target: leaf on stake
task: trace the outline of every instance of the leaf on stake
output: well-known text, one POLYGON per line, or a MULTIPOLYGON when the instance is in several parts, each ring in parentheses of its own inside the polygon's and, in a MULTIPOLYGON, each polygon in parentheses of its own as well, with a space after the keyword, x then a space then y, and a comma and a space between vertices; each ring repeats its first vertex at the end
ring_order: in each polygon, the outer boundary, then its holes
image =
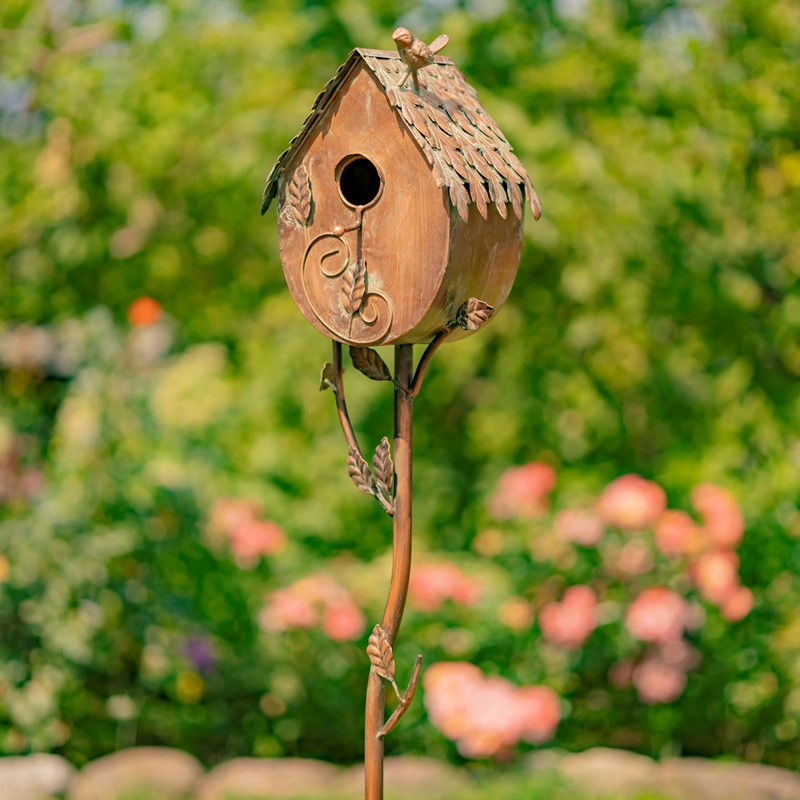
POLYGON ((373 467, 375 472, 375 478, 378 488, 389 498, 393 498, 394 474, 394 465, 391 457, 389 441, 387 437, 383 437, 377 448, 372 460, 373 467))
POLYGON ((288 192, 295 218, 301 226, 307 226, 311 213, 312 194, 310 180, 305 165, 301 164, 294 173, 288 187, 288 192))
POLYGON ((457 324, 463 329, 469 331, 476 331, 482 327, 491 317, 495 308, 477 298, 471 297, 458 310, 456 317, 457 324))
POLYGON ((333 365, 329 362, 325 362, 320 373, 320 379, 319 390, 324 391, 329 388, 335 390, 335 378, 333 365))
POLYGON ((390 643, 386 631, 378 623, 374 628, 368 640, 367 653, 371 664, 375 669, 376 673, 382 678, 389 681, 393 681, 395 673, 395 666, 392 647, 390 643))
POLYGON ((349 350, 353 365, 357 369, 363 374, 372 380, 381 381, 391 381, 392 377, 387 365, 376 351, 366 347, 354 347, 350 346, 349 350))
POLYGON ((376 493, 374 479, 366 461, 356 449, 350 447, 347 460, 348 473, 353 482, 360 491, 366 494, 373 495, 376 493))

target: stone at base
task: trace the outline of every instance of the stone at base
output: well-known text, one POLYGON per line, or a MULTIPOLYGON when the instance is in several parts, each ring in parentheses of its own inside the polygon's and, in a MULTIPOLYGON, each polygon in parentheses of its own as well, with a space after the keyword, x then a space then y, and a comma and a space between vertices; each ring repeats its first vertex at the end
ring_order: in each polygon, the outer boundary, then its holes
POLYGON ((163 747, 136 747, 118 751, 90 762, 77 774, 70 789, 69 800, 122 800, 137 790, 151 790, 164 800, 182 797, 190 792, 203 770, 199 762, 191 755, 181 750, 163 747))
POLYGON ((236 758, 219 765, 198 781, 194 789, 196 800, 224 800, 228 797, 245 798, 254 797, 260 800, 295 797, 299 795, 328 795, 340 772, 338 768, 328 763, 311 759, 291 758, 270 759, 250 758, 236 758))
POLYGON ((39 800, 66 792, 75 774, 75 768, 64 758, 51 754, 40 753, 32 755, 0 758, 0 800, 39 800))

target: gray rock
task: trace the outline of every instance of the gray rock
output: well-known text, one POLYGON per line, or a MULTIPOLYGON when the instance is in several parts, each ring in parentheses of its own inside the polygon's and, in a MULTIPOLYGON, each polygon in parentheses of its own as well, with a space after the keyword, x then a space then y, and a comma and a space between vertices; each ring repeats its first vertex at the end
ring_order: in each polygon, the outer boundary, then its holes
POLYGON ((273 759, 237 758, 217 766, 199 780, 194 788, 195 797, 199 800, 225 800, 229 797, 242 798, 254 797, 261 798, 291 798, 304 795, 328 795, 340 772, 338 768, 328 763, 311 759, 289 758, 273 759))
POLYGON ((188 794, 203 771, 202 766, 194 757, 184 751, 163 747, 135 747, 118 751, 89 763, 74 778, 69 795, 69 800, 122 800, 136 791, 151 791, 164 800, 188 794))
POLYGON ((602 797, 607 795, 634 796, 640 792, 659 790, 659 766, 651 759, 642 755, 622 750, 600 747, 577 753, 566 754, 557 763, 557 771, 589 797, 602 797))
MULTIPOLYGON (((424 798, 428 800, 451 798, 471 785, 471 781, 462 770, 437 760, 423 757, 408 756, 386 757, 384 765, 384 782, 385 794, 390 798, 424 798)), ((363 764, 345 770, 332 793, 347 797, 363 797, 364 773, 363 764)))
POLYGON ((794 772, 774 767, 756 764, 714 761, 701 758, 672 759, 663 763, 660 769, 660 780, 663 793, 676 800, 800 800, 800 776, 794 772))
POLYGON ((0 800, 37 800, 66 792, 75 773, 75 768, 65 759, 57 755, 40 753, 26 756, 0 758, 0 800))

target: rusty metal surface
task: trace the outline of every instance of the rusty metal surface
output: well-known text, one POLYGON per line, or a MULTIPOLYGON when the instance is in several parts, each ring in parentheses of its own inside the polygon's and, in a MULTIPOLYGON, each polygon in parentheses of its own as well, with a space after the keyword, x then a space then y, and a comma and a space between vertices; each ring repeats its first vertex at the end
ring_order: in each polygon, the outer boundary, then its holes
POLYGON ((401 85, 408 76, 408 69, 399 52, 358 48, 352 52, 317 98, 301 129, 278 159, 268 176, 262 203, 262 214, 266 211, 278 190, 279 178, 293 155, 321 119, 330 101, 356 65, 362 60, 382 87, 390 104, 424 154, 438 186, 448 189, 450 200, 463 220, 468 220, 469 206, 474 205, 485 220, 489 204, 493 204, 504 219, 510 203, 517 217, 521 219, 523 202, 527 199, 536 219, 541 215, 541 205, 528 175, 506 138, 478 100, 477 93, 449 58, 438 56, 418 74, 419 89, 401 85))

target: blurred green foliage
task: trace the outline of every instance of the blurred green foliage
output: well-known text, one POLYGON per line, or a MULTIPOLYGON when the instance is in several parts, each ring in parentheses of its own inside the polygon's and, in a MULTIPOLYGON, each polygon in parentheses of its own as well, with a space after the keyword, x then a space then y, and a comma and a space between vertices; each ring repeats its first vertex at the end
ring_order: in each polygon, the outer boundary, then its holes
MULTIPOLYGON (((711 620, 702 633, 703 665, 680 704, 642 708, 629 691, 593 707, 601 675, 590 668, 616 646, 602 630, 557 666, 570 707, 558 741, 580 748, 621 730, 620 741, 650 752, 732 753, 792 764, 800 720, 799 548, 800 209, 800 7, 795 0, 452 0, 414 4, 384 0, 163 2, 6 0, 0 11, 0 517, 0 745, 5 752, 56 747, 77 761, 134 741, 182 744, 210 761, 234 754, 300 753, 346 761, 359 759, 365 642, 334 644, 317 629, 265 636, 256 623, 264 594, 313 571, 329 570, 347 584, 373 620, 379 614, 386 582, 389 529, 381 511, 349 487, 332 400, 315 389, 329 346, 297 314, 282 283, 275 219, 258 217, 261 185, 273 160, 295 133, 317 93, 353 46, 388 47, 393 26, 404 23, 426 38, 448 31, 449 51, 527 165, 544 203, 544 219, 528 223, 519 277, 509 303, 485 332, 441 351, 417 403, 415 529, 420 551, 446 552, 489 587, 478 609, 449 605, 437 615, 411 611, 396 652, 402 672, 420 646, 428 659, 465 658, 521 682, 546 678, 535 632, 512 632, 497 623, 497 604, 545 577, 527 553, 487 563, 469 548, 487 524, 486 499, 504 468, 538 458, 557 466, 562 503, 593 495, 618 473, 637 472, 657 480, 679 508, 697 483, 713 481, 733 489, 748 519, 740 573, 756 594, 756 612, 734 628, 711 620), (222 496, 255 497, 289 535, 287 551, 245 570, 207 536, 208 509, 222 496), (156 298, 167 313, 157 325, 129 328, 124 312, 142 294, 156 298), (211 652, 204 668, 191 654, 195 639, 211 652)), ((390 430, 391 393, 349 371, 349 402, 361 438, 376 443, 390 430)), ((427 725, 419 703, 389 740, 388 748, 454 755, 453 747, 427 725)))

